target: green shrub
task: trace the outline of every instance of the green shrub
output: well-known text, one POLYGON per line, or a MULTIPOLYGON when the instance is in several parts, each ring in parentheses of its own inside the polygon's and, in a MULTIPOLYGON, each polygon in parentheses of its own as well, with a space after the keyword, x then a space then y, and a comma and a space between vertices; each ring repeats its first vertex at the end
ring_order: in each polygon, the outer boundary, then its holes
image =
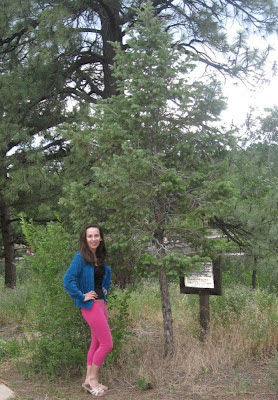
POLYGON ((0 361, 7 358, 13 358, 18 357, 22 355, 21 343, 15 338, 14 338, 10 340, 0 340, 0 361))
POLYGON ((252 265, 246 261, 245 257, 222 257, 222 281, 223 287, 227 287, 232 286, 239 283, 246 286, 251 286, 252 280, 252 265))
POLYGON ((276 296, 268 293, 266 290, 257 289, 253 290, 249 287, 241 285, 232 285, 228 288, 224 288, 223 295, 221 296, 210 296, 211 302, 212 315, 224 324, 228 324, 235 319, 240 319, 243 315, 248 321, 253 320, 258 314, 264 314, 267 312, 271 313, 274 308, 276 313, 277 304, 278 304, 276 296))
POLYGON ((141 375, 142 376, 138 376, 137 381, 137 385, 140 391, 145 391, 152 388, 152 384, 150 382, 149 378, 147 376, 141 375))
POLYGON ((32 365, 35 371, 39 371, 50 378, 60 375, 70 375, 73 370, 81 370, 86 358, 86 352, 88 337, 80 312, 73 304, 72 300, 64 290, 62 281, 64 273, 68 267, 75 252, 72 237, 66 232, 61 223, 50 223, 45 227, 37 226, 22 220, 23 230, 30 247, 34 250, 34 255, 26 260, 28 269, 32 278, 32 289, 30 293, 29 312, 29 318, 26 325, 28 332, 28 347, 32 355, 32 365))
MULTIPOLYGON (((40 372, 51 379, 60 375, 67 376, 83 372, 86 364, 86 358, 91 339, 90 330, 82 317, 79 309, 74 305, 73 301, 66 292, 63 287, 62 279, 75 253, 74 239, 66 232, 61 223, 49 223, 46 228, 36 227, 31 223, 22 220, 23 231, 30 246, 34 251, 34 256, 28 258, 28 268, 32 277, 32 285, 33 289, 30 293, 29 316, 27 327, 29 331, 27 347, 32 354, 32 367, 34 371, 40 372)), ((129 295, 128 291, 117 291, 116 289, 109 294, 110 324, 113 337, 114 347, 110 357, 111 361, 116 360, 117 356, 126 337, 127 332, 128 316, 127 303, 129 295)))
POLYGON ((119 355, 122 351, 123 347, 126 343, 130 334, 129 326, 131 322, 129 312, 128 305, 130 297, 130 289, 121 290, 116 288, 112 288, 108 298, 109 322, 110 327, 113 339, 113 350, 106 359, 105 363, 117 362, 119 355))
POLYGON ((278 280, 277 261, 276 256, 265 258, 259 258, 256 267, 254 266, 254 257, 243 256, 239 257, 223 257, 222 262, 222 279, 223 287, 229 287, 239 284, 250 288, 252 284, 252 279, 253 269, 256 268, 256 287, 263 289, 267 289, 269 292, 277 294, 278 292, 278 280))

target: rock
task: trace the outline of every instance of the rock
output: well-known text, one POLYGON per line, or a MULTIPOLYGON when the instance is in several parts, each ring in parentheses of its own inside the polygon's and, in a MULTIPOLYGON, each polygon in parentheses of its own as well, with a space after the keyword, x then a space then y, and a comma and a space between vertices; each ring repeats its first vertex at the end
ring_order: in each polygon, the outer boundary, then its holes
POLYGON ((10 400, 15 399, 15 395, 8 387, 3 384, 0 384, 0 400, 10 400))

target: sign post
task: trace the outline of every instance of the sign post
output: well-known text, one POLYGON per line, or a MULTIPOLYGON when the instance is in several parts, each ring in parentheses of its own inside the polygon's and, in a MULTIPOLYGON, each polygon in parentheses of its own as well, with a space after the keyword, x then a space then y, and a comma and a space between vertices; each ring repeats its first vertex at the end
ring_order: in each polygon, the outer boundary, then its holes
POLYGON ((222 295, 221 268, 221 256, 219 256, 211 263, 204 264, 204 265, 201 271, 194 271, 187 277, 180 277, 180 292, 186 294, 198 294, 200 302, 200 340, 203 342, 209 330, 210 316, 209 295, 222 295))
POLYGON ((200 306, 200 328, 201 326, 200 335, 200 339, 203 343, 204 342, 206 334, 209 332, 210 312, 209 299, 209 295, 207 294, 199 294, 200 306))

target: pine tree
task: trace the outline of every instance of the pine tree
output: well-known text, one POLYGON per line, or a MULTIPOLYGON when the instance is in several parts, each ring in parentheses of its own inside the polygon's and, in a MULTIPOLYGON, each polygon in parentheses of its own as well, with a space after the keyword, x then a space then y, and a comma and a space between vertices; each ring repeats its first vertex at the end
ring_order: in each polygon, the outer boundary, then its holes
POLYGON ((54 60, 57 55, 57 47, 62 47, 62 43, 57 43, 52 46, 43 46, 47 41, 44 30, 41 28, 41 44, 34 39, 34 32, 38 22, 31 18, 38 8, 37 2, 5 2, 1 16, 0 65, 0 84, 1 88, 0 107, 1 120, 0 125, 0 203, 1 229, 5 263, 5 286, 12 288, 16 286, 15 244, 22 240, 19 232, 18 213, 23 211, 28 214, 28 218, 47 220, 54 217, 53 208, 58 199, 59 189, 59 172, 60 168, 59 161, 68 151, 67 145, 62 138, 58 136, 52 128, 74 115, 66 110, 65 96, 58 89, 64 86, 64 78, 54 60))
POLYGON ((272 109, 267 109, 265 114, 253 120, 249 120, 249 133, 246 139, 246 146, 233 155, 234 159, 231 165, 231 175, 234 175, 234 180, 235 184, 238 188, 238 197, 234 208, 230 214, 231 219, 244 227, 246 234, 242 236, 241 248, 245 254, 247 268, 253 270, 252 287, 255 288, 257 283, 256 278, 258 272, 265 271, 265 274, 272 277, 270 285, 277 280, 276 268, 277 262, 277 200, 278 196, 277 185, 277 167, 278 163, 277 152, 277 131, 278 121, 277 106, 272 109))
MULTIPOLYGON (((69 118, 66 107, 69 100, 73 100, 79 107, 87 103, 95 103, 99 97, 106 98, 117 93, 117 77, 110 72, 114 61, 115 49, 111 42, 117 42, 125 50, 128 28, 133 26, 138 18, 134 8, 144 3, 140 0, 128 1, 110 0, 84 2, 79 0, 27 1, 1 1, 0 32, 1 116, 1 185, 2 230, 6 244, 5 252, 9 266, 8 270, 16 271, 12 266, 14 238, 10 223, 13 219, 6 193, 9 187, 11 172, 8 168, 11 152, 27 145, 37 143, 31 140, 40 134, 47 140, 40 150, 65 155, 69 151, 63 137, 57 136, 53 129, 69 118)), ((245 78, 247 73, 255 73, 256 77, 261 77, 261 69, 269 50, 260 51, 247 43, 247 31, 265 36, 277 29, 277 7, 274 0, 261 1, 249 0, 240 5, 238 1, 217 1, 209 2, 201 0, 190 2, 180 1, 153 0, 154 14, 166 23, 168 31, 174 33, 170 43, 176 43, 179 50, 187 56, 196 56, 196 60, 221 73, 245 78), (229 26, 234 21, 239 24, 241 31, 231 40, 228 34, 229 26)), ((8 286, 13 286, 15 278, 9 279, 8 286)))
MULTIPOLYGON (((139 13, 139 22, 129 31, 126 51, 115 45, 116 52, 114 74, 118 84, 118 95, 100 102, 94 109, 91 119, 91 140, 87 132, 86 150, 88 157, 88 169, 81 179, 67 187, 63 205, 71 210, 71 218, 79 224, 93 218, 102 222, 109 233, 110 250, 115 253, 120 252, 135 261, 135 273, 140 276, 158 276, 160 285, 165 341, 165 355, 173 355, 174 347, 171 306, 169 292, 169 280, 183 275, 190 269, 196 267, 211 254, 202 221, 211 208, 219 207, 231 192, 230 183, 221 181, 221 169, 215 169, 216 163, 223 164, 228 145, 233 139, 227 134, 219 132, 215 125, 224 106, 221 91, 217 82, 213 81, 207 86, 199 82, 190 83, 190 75, 194 67, 194 61, 189 57, 181 58, 179 52, 171 44, 171 37, 158 18, 154 16, 151 4, 147 3, 139 13), (187 255, 164 243, 178 239, 200 250, 194 255, 187 255)), ((79 144, 79 149, 84 151, 84 144, 79 144)), ((73 143, 77 144, 73 136, 73 143)))
MULTIPOLYGON (((47 53, 55 60, 63 77, 63 88, 60 81, 54 79, 52 85, 64 95, 75 99, 94 103, 98 97, 108 98, 115 93, 116 83, 111 72, 115 52, 111 42, 119 42, 124 49, 127 28, 133 26, 137 19, 136 8, 145 2, 141 0, 97 0, 85 1, 77 0, 29 1, 1 1, 1 34, 0 45, 9 57, 9 49, 21 49, 31 41, 40 45, 40 51, 47 53), (54 48, 58 50, 57 56, 50 51, 54 48)), ((151 0, 155 12, 167 25, 167 30, 174 34, 172 39, 185 54, 196 55, 201 63, 205 65, 210 73, 217 71, 224 75, 237 76, 245 81, 250 74, 262 79, 262 67, 270 49, 266 40, 265 49, 259 50, 256 44, 252 46, 248 41, 249 34, 254 34, 264 38, 277 30, 278 7, 275 0, 248 0, 241 2, 234 0, 199 0, 188 2, 184 0, 151 0)))

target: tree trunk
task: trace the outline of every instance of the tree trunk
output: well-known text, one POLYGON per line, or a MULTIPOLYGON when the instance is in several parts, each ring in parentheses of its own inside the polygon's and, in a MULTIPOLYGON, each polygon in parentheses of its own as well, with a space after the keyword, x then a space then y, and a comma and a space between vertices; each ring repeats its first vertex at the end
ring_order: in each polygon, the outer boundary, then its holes
POLYGON ((160 288, 163 319, 164 331, 164 357, 172 356, 174 352, 174 345, 173 324, 171 306, 169 292, 169 286, 167 277, 164 271, 160 269, 159 278, 160 288))
POLYGON ((117 42, 121 43, 122 39, 122 34, 120 24, 119 14, 120 8, 120 2, 116 0, 112 1, 107 0, 102 2, 100 9, 99 15, 101 20, 101 31, 103 42, 103 56, 105 61, 103 65, 104 81, 104 98, 108 98, 115 94, 116 94, 117 90, 115 78, 112 75, 111 67, 115 55, 115 51, 110 42, 117 42))
POLYGON ((1 219, 1 227, 3 243, 4 248, 5 270, 5 286, 9 288, 15 288, 16 284, 16 267, 14 261, 14 245, 13 234, 10 219, 10 215, 8 206, 5 200, 1 199, 0 207, 1 219))
POLYGON ((257 271, 257 258, 255 255, 254 260, 254 267, 252 275, 252 289, 254 290, 256 289, 256 285, 257 271))
MULTIPOLYGON (((163 317, 164 337, 164 357, 173 356, 174 352, 174 344, 173 323, 171 306, 170 299, 168 278, 162 267, 159 272, 159 279, 161 298, 162 313, 163 317)), ((157 226, 154 232, 154 237, 157 244, 157 251, 161 260, 165 255, 165 246, 163 245, 164 233, 163 223, 160 222, 164 220, 163 206, 163 202, 159 198, 154 201, 154 213, 157 226)))

